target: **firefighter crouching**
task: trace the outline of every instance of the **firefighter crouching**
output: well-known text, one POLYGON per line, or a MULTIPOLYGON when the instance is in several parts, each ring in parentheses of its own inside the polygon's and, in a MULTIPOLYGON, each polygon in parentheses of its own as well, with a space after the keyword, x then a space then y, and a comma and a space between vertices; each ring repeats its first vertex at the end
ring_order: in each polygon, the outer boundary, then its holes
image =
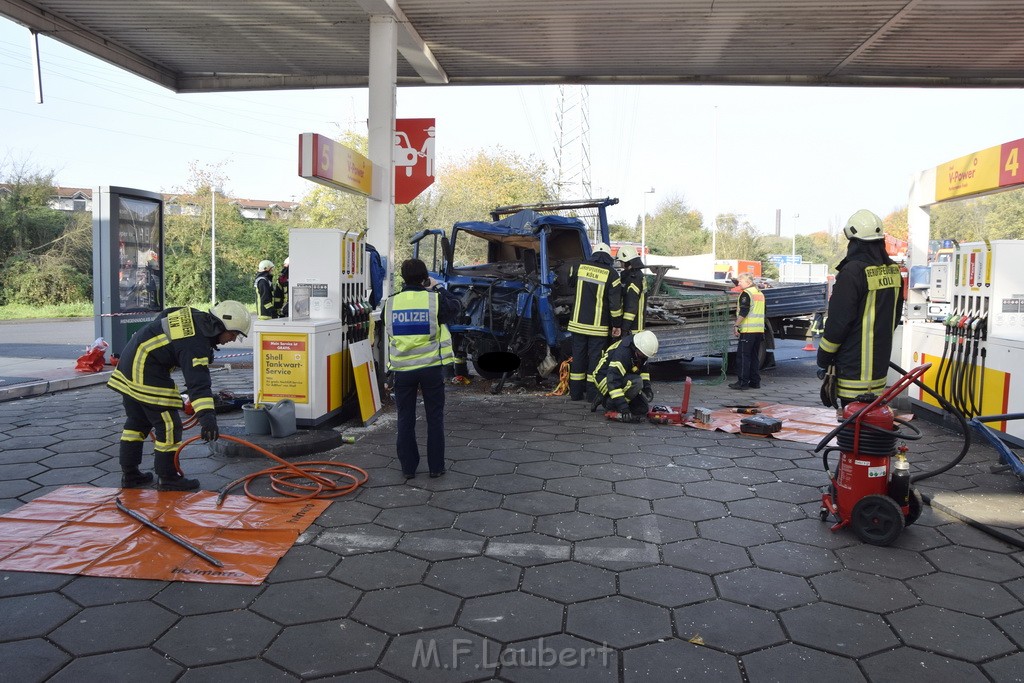
POLYGON ((602 357, 595 372, 599 397, 593 402, 592 411, 600 404, 609 410, 619 414, 619 419, 624 422, 639 422, 646 419, 654 394, 646 364, 658 351, 658 340, 653 332, 646 330, 622 338, 609 347, 602 357))
POLYGON ((182 395, 171 376, 173 369, 180 368, 205 441, 217 441, 219 433, 212 392, 209 365, 218 346, 247 335, 251 327, 251 314, 240 302, 228 300, 215 305, 209 313, 192 308, 168 308, 133 335, 122 352, 117 366, 106 385, 122 395, 126 418, 120 442, 119 456, 123 488, 147 487, 153 480, 153 474, 140 471, 144 443, 150 432, 154 433, 154 469, 159 479, 158 490, 183 491, 198 489, 200 481, 184 477, 175 466, 174 457, 182 441, 182 423, 179 412, 183 405, 182 395))
POLYGON ((572 361, 570 367, 569 400, 577 401, 585 399, 592 402, 598 395, 594 372, 610 339, 619 337, 621 332, 622 304, 620 279, 613 266, 614 261, 608 245, 599 242, 594 248, 591 258, 575 267, 569 277, 569 285, 575 288, 575 299, 571 318, 567 326, 568 331, 572 333, 572 361))

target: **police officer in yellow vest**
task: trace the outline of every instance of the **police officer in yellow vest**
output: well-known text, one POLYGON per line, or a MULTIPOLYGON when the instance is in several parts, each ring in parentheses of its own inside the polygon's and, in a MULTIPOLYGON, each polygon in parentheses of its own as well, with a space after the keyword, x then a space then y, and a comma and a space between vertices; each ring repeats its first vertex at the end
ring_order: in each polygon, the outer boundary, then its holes
POLYGON ((570 368, 569 394, 572 401, 587 399, 592 402, 598 394, 594 375, 594 371, 611 338, 617 338, 621 335, 622 303, 620 278, 613 266, 614 261, 608 245, 600 243, 595 246, 590 260, 577 265, 570 274, 569 283, 575 290, 575 299, 571 318, 567 327, 572 336, 572 362, 570 368))
POLYGON ((852 215, 844 227, 844 234, 849 241, 847 255, 839 264, 817 357, 819 379, 825 379, 829 367, 835 365, 835 395, 823 390, 823 403, 827 394, 832 404, 837 397, 844 406, 863 393, 880 394, 885 387, 894 329, 901 321, 903 305, 902 280, 899 267, 888 255, 885 249, 883 223, 877 215, 867 210, 859 210, 852 215))
POLYGON ((401 265, 401 275, 405 283, 403 290, 385 301, 383 316, 389 342, 387 368, 393 373, 397 418, 397 454, 406 479, 415 477, 420 458, 415 432, 417 388, 422 392, 427 422, 427 460, 430 478, 437 478, 445 473, 444 413, 445 397, 443 366, 453 363, 452 341, 447 326, 458 318, 460 307, 458 300, 430 279, 425 263, 418 259, 408 259, 401 265))
POLYGON ((737 303, 736 331, 740 337, 737 353, 737 362, 738 366, 737 381, 727 386, 732 389, 742 390, 759 388, 761 380, 759 372, 759 351, 763 342, 765 326, 765 301, 763 293, 756 287, 752 276, 748 273, 742 273, 737 280, 742 290, 737 303))

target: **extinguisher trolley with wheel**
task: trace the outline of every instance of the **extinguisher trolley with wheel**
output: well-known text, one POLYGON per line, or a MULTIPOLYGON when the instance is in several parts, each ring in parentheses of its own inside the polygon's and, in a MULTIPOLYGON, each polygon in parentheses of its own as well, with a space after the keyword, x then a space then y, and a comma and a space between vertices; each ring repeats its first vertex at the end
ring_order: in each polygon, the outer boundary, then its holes
POLYGON ((827 492, 823 494, 819 515, 823 522, 831 515, 838 521, 830 528, 834 532, 849 525, 862 541, 873 545, 886 546, 892 543, 904 529, 919 518, 923 507, 923 499, 919 492, 911 487, 910 467, 905 456, 907 448, 904 444, 897 445, 898 440, 916 440, 921 438, 921 431, 907 422, 895 417, 888 404, 932 367, 930 363, 918 367, 903 375, 881 395, 863 394, 845 407, 841 423, 818 444, 815 452, 822 451, 823 464, 830 481, 827 492), (839 459, 834 471, 829 464, 829 453, 839 451, 839 459), (834 437, 838 446, 825 447, 834 437), (898 425, 910 431, 901 431, 898 425))

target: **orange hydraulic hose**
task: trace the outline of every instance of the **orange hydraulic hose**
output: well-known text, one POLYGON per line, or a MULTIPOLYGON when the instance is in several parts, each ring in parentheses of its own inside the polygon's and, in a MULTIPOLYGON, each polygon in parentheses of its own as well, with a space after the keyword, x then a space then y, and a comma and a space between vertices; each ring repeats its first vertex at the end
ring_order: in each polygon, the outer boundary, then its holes
MULTIPOLYGON (((223 439, 244 445, 279 463, 279 465, 252 473, 235 480, 220 489, 216 505, 221 505, 228 492, 240 484, 244 484, 245 494, 251 499, 259 502, 276 503, 292 500, 331 499, 351 493, 368 480, 369 476, 365 470, 351 464, 328 461, 310 461, 291 463, 263 448, 245 440, 227 435, 219 435, 223 439), (269 497, 257 495, 250 488, 254 481, 264 476, 269 477, 271 489, 284 497, 269 497)), ((184 441, 175 453, 174 464, 176 470, 180 473, 179 460, 180 452, 189 444, 202 438, 198 435, 184 441)))

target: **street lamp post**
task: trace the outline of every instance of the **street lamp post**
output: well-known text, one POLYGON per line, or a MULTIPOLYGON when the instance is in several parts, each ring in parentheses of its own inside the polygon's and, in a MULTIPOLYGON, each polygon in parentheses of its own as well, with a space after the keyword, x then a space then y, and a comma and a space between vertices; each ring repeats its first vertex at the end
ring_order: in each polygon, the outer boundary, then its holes
POLYGON ((800 216, 800 214, 794 214, 793 218, 794 220, 793 228, 792 245, 791 263, 796 264, 796 244, 797 224, 797 220, 800 216))
POLYGON ((215 260, 216 230, 215 205, 216 189, 211 183, 211 306, 215 306, 217 302, 216 295, 216 265, 215 260))
POLYGON ((646 262, 646 198, 647 194, 652 194, 655 192, 655 188, 651 187, 650 189, 643 192, 643 208, 641 220, 641 256, 645 264, 646 262))

